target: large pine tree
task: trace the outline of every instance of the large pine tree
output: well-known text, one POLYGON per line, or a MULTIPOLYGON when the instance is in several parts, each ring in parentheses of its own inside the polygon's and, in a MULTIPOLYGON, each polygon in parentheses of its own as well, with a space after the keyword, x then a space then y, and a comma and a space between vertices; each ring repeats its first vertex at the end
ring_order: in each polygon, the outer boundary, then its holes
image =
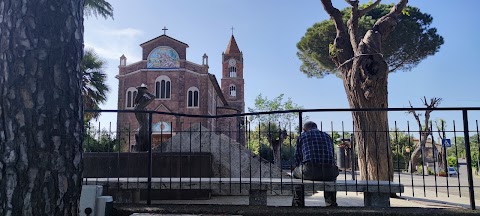
POLYGON ((58 1, 20 1, 0 0, 0 119, 0 215, 77 215, 81 184, 82 162, 83 116, 81 86, 82 78, 80 68, 83 51, 83 18, 84 0, 58 1))

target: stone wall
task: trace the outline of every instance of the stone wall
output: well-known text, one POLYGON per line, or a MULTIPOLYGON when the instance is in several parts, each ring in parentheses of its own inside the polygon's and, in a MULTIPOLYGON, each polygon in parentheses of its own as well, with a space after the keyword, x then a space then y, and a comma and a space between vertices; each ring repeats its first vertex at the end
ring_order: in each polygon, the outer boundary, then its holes
POLYGON ((200 124, 195 124, 184 132, 178 133, 169 140, 157 147, 154 151, 159 152, 211 152, 213 159, 212 167, 213 173, 213 177, 230 177, 234 178, 238 177, 242 177, 246 178, 251 177, 274 178, 282 176, 282 171, 277 167, 257 155, 253 154, 250 150, 231 139, 227 136, 223 134, 218 134, 210 131, 205 127, 198 125, 200 124))

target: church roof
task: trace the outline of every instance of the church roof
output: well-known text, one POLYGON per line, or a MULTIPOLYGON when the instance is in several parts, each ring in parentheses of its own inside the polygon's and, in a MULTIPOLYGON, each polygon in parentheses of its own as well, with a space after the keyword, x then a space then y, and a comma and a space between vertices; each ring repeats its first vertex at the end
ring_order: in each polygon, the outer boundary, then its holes
POLYGON ((209 73, 209 75, 208 73, 210 79, 213 84, 214 88, 215 88, 217 93, 219 93, 218 95, 222 101, 222 103, 223 103, 225 107, 226 105, 227 107, 228 103, 225 98, 220 87, 216 78, 215 75, 209 73))
POLYGON ((142 46, 146 44, 156 40, 160 38, 165 37, 169 39, 173 40, 182 44, 186 46, 187 47, 189 47, 188 44, 185 43, 176 39, 171 37, 164 34, 162 35, 161 35, 148 41, 141 44, 139 45, 142 46))
POLYGON ((225 53, 225 54, 229 54, 240 53, 240 51, 237 44, 235 39, 233 35, 232 35, 226 50, 225 53))

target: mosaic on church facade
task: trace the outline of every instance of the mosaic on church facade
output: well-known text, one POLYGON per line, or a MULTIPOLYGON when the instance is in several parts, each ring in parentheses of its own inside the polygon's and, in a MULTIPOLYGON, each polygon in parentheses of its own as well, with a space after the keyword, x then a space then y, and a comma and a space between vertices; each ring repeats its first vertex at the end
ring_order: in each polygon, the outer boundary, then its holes
POLYGON ((176 51, 173 49, 169 47, 164 46, 160 46, 152 50, 147 59, 147 68, 179 68, 180 66, 179 57, 176 51))

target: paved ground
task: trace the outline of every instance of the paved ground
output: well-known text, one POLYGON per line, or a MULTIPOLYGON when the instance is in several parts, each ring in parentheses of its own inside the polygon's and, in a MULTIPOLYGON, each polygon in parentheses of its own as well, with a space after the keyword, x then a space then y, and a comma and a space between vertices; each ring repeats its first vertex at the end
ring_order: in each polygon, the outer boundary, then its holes
POLYGON ((291 207, 291 196, 269 196, 267 200, 267 207, 263 208, 248 206, 248 196, 221 196, 213 197, 209 200, 185 200, 153 201, 153 207, 141 207, 136 211, 130 211, 129 215, 134 212, 144 212, 147 208, 149 213, 143 213, 135 214, 135 216, 167 216, 220 215, 311 215, 405 215, 411 216, 418 215, 480 215, 480 196, 475 201, 477 210, 473 211, 470 210, 470 199, 466 196, 448 195, 442 192, 437 192, 426 190, 427 196, 423 198, 423 188, 414 191, 406 186, 405 191, 400 198, 391 198, 391 209, 367 209, 363 208, 363 193, 339 192, 337 195, 337 201, 340 206, 334 209, 328 208, 320 208, 325 206, 322 191, 306 198, 306 208, 299 208, 291 207), (412 195, 415 191, 415 197, 412 195))

